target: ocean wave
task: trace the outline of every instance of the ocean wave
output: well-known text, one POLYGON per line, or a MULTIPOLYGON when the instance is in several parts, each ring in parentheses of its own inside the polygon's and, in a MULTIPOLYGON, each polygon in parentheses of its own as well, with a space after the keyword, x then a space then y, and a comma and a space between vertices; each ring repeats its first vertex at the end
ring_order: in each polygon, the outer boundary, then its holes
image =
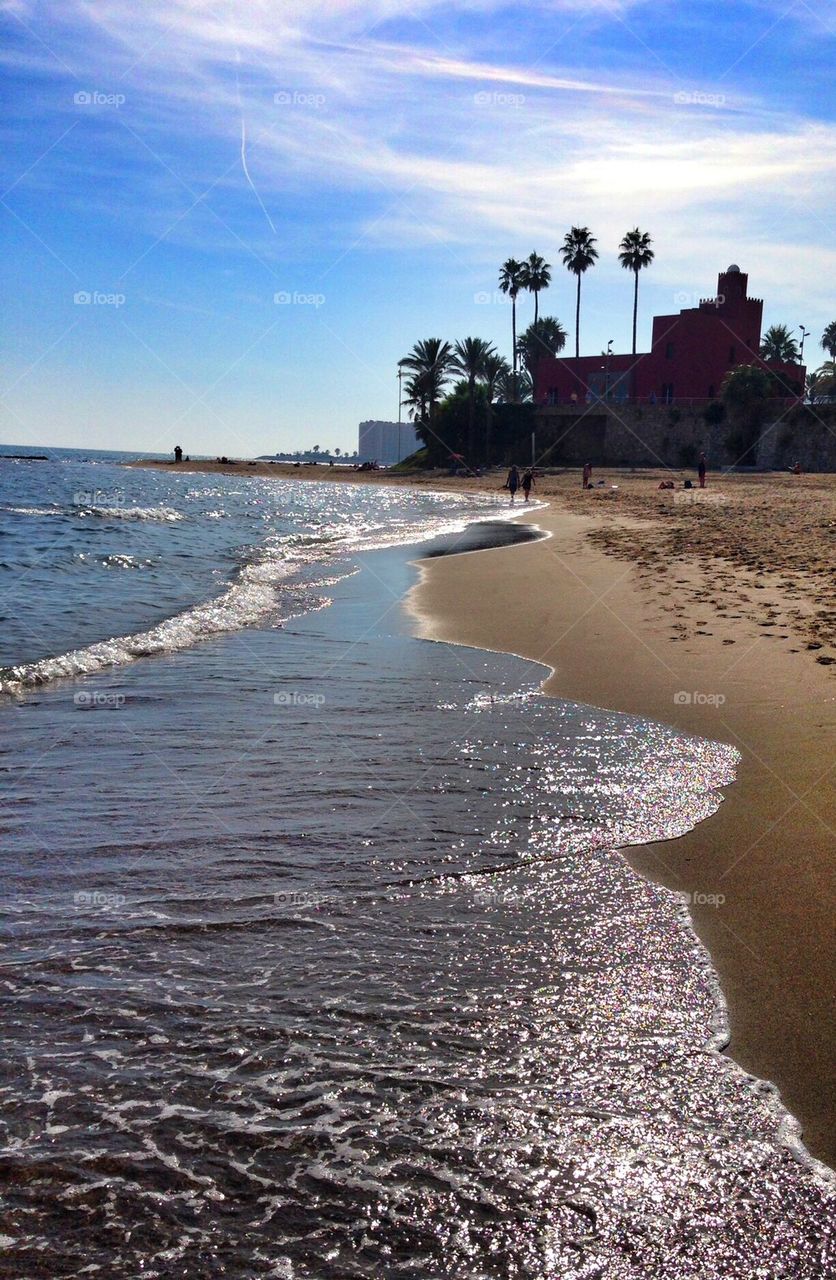
MULTIPOLYGON (((112 637, 54 656, 0 668, 0 694, 15 696, 58 679, 90 675, 107 668, 121 666, 140 658, 185 650, 208 638, 254 626, 280 607, 280 592, 287 589, 293 615, 323 606, 314 589, 321 584, 304 582, 302 592, 294 589, 293 576, 315 564, 327 565, 329 584, 352 571, 351 559, 358 554, 395 545, 424 542, 429 538, 462 530, 475 519, 472 511, 407 523, 331 526, 274 537, 255 551, 232 583, 218 596, 179 613, 147 629, 129 635, 112 637), (343 571, 334 574, 335 563, 344 565, 343 571)), ((157 519, 167 508, 115 508, 124 516, 129 511, 154 512, 157 519)), ((107 512, 108 508, 88 508, 87 514, 107 512)), ((117 558, 120 567, 128 567, 123 556, 117 558)), ((183 519, 179 512, 171 512, 172 518, 183 519)))
POLYGON ((169 522, 178 522, 185 519, 184 514, 170 507, 132 507, 128 508, 91 506, 75 508, 75 514, 82 518, 91 516, 108 519, 149 520, 159 520, 169 522))
POLYGON ((118 519, 135 520, 153 520, 169 522, 178 522, 185 519, 184 514, 170 507, 131 507, 101 506, 81 504, 52 504, 48 506, 36 507, 3 505, 0 510, 10 514, 39 517, 56 517, 118 519))
POLYGON ((88 675, 109 667, 124 665, 138 658, 179 651, 217 634, 239 630, 258 621, 277 604, 279 583, 294 567, 274 562, 271 566, 246 566, 237 579, 219 596, 180 613, 148 629, 131 635, 110 638, 60 655, 0 670, 0 693, 13 694, 62 678, 88 675))

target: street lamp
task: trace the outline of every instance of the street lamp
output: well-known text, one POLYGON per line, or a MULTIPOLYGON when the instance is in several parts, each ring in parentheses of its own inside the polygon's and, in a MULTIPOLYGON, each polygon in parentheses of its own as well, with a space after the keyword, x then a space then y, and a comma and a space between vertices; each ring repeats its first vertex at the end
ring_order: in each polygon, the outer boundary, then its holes
POLYGON ((608 342, 606 354, 606 370, 605 393, 605 401, 609 401, 610 373, 610 363, 614 339, 611 338, 608 342))
POLYGON ((804 346, 807 335, 808 337, 810 332, 803 324, 799 326, 802 335, 800 353, 800 364, 803 365, 804 346))
POLYGON ((397 447, 397 462, 399 463, 401 459, 401 434, 402 412, 402 390, 403 362, 399 362, 397 375, 399 388, 398 395, 398 424, 397 447))

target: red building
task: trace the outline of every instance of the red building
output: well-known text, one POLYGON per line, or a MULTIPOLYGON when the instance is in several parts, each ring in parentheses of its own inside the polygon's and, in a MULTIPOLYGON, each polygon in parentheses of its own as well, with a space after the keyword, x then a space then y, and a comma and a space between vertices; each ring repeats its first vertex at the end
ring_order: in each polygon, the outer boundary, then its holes
POLYGON ((605 400, 617 403, 632 400, 665 403, 694 400, 710 400, 719 395, 723 379, 730 369, 741 364, 759 365, 778 375, 786 388, 786 399, 803 394, 805 369, 801 366, 765 362, 760 358, 763 300, 747 297, 748 276, 734 264, 718 276, 717 296, 700 301, 699 306, 654 318, 651 351, 636 355, 615 353, 578 358, 548 357, 538 363, 534 391, 537 406, 570 402, 575 395, 580 403, 605 400))

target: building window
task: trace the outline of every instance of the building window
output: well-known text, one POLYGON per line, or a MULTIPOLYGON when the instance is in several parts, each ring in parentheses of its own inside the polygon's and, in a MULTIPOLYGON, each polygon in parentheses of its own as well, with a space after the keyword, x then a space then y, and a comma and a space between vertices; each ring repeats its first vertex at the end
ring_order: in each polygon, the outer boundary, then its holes
POLYGON ((667 359, 673 359, 675 347, 673 342, 668 342, 666 346, 666 350, 665 355, 667 359))

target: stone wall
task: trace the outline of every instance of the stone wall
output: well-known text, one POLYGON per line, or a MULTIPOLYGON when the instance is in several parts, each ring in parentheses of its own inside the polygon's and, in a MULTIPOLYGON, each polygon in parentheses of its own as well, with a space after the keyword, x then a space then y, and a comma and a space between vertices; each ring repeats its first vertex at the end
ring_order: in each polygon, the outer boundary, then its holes
MULTIPOLYGON (((732 429, 726 419, 714 424, 706 421, 704 403, 696 407, 654 405, 592 405, 543 407, 537 411, 536 452, 541 466, 581 466, 587 461, 595 465, 694 468, 700 452, 705 452, 711 467, 733 466, 738 462, 737 450, 731 450, 726 441, 732 429)), ((756 464, 760 469, 786 468, 798 460, 805 471, 836 471, 836 405, 796 408, 773 417, 765 426, 757 448, 756 464)))
POLYGON ((805 472, 836 472, 836 404, 800 407, 766 426, 759 441, 757 464, 760 469, 788 469, 797 460, 805 472))

